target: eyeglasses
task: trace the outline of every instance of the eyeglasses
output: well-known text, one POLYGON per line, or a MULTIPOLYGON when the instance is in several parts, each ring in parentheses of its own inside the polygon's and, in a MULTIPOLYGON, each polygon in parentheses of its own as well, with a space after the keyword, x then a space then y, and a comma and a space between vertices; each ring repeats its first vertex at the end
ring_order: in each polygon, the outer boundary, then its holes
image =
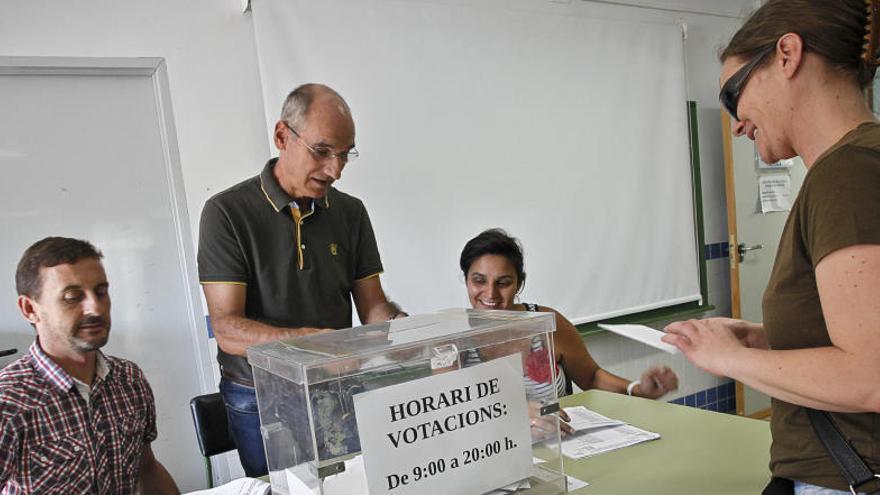
POLYGON ((288 124, 285 121, 285 126, 292 132, 317 160, 322 161, 326 161, 335 158, 339 158, 344 163, 354 160, 359 157, 359 152, 354 148, 345 151, 335 152, 329 147, 321 146, 314 147, 305 142, 301 135, 288 124))
POLYGON ((721 105, 735 120, 739 120, 737 109, 739 100, 747 82, 755 68, 762 63, 767 56, 775 51, 776 46, 774 43, 763 50, 752 60, 743 66, 726 81, 722 87, 719 96, 719 100, 721 105))

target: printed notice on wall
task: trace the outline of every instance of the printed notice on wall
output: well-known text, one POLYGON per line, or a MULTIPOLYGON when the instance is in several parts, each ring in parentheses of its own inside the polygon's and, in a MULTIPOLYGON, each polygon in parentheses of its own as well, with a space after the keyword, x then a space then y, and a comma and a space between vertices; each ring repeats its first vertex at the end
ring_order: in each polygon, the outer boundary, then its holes
POLYGON ((791 158, 787 159, 783 159, 773 163, 768 164, 762 160, 756 149, 755 156, 758 170, 783 169, 789 169, 793 168, 795 164, 794 159, 791 158))
POLYGON ((770 174, 759 176, 758 180, 761 208, 762 213, 789 211, 791 208, 791 180, 789 174, 770 174))
POLYGON ((411 494, 482 493, 529 477, 532 470, 532 449, 521 358, 517 353, 474 366, 355 395, 353 399, 370 494, 411 494))

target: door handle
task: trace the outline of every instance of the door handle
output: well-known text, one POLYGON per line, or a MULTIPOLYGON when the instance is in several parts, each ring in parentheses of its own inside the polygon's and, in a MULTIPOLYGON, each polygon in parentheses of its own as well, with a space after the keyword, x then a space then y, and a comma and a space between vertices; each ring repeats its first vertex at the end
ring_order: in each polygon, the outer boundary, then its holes
POLYGON ((744 243, 740 243, 737 247, 737 251, 739 259, 739 261, 743 261, 747 252, 757 250, 763 249, 763 244, 757 244, 752 246, 748 246, 744 243))

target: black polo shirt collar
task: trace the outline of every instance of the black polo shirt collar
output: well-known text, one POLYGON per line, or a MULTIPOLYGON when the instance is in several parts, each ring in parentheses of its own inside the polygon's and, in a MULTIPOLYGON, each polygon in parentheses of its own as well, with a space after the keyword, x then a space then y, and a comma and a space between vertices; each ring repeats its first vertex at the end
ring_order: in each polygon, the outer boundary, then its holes
MULTIPOLYGON (((276 165, 278 158, 273 158, 267 162, 260 175, 260 183, 262 191, 267 200, 273 209, 277 212, 281 212, 285 207, 295 200, 283 189, 273 173, 274 166, 276 165)), ((329 193, 324 197, 313 201, 313 204, 321 207, 330 208, 329 193)))

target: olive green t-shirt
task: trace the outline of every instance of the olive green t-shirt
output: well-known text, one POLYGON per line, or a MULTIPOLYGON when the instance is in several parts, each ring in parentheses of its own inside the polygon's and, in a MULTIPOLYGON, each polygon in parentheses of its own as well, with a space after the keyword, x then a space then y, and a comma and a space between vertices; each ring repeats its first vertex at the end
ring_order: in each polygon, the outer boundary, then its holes
MULTIPOLYGON (((292 199, 282 188, 272 172, 277 159, 271 159, 260 174, 217 194, 205 203, 201 217, 198 256, 199 279, 202 284, 238 284, 246 287, 245 317, 278 327, 346 328, 352 325, 351 290, 355 281, 378 275, 383 269, 373 229, 365 207, 359 199, 332 188, 324 198, 314 200, 310 209, 293 208, 292 199)), ((243 384, 252 385, 252 371, 246 357, 229 354, 218 348, 218 360, 223 376, 243 384)))
MULTIPOLYGON (((845 247, 864 244, 880 244, 880 124, 866 123, 851 131, 819 158, 808 172, 783 230, 774 266, 763 300, 764 324, 771 348, 777 350, 831 346, 816 282, 815 268, 826 255, 845 247)), ((803 408, 777 399, 772 399, 772 442, 770 467, 773 475, 842 490, 848 489, 838 469, 820 443, 803 408)), ((880 468, 880 413, 832 413, 833 419, 857 451, 877 473, 880 468)), ((880 327, 875 332, 880 339, 880 327)))

